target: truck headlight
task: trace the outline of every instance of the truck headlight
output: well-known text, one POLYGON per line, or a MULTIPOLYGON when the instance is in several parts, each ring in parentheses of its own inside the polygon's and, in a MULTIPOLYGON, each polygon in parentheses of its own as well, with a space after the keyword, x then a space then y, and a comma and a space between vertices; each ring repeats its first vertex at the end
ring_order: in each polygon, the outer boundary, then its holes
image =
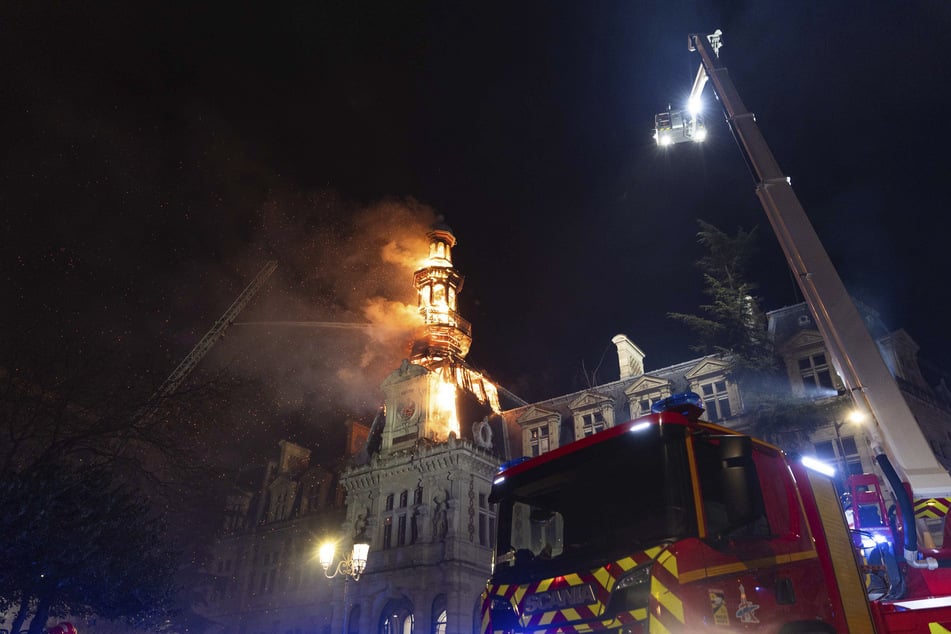
POLYGON ((651 563, 634 569, 619 579, 612 591, 612 595, 608 607, 608 612, 613 614, 637 609, 648 608, 650 593, 651 563))

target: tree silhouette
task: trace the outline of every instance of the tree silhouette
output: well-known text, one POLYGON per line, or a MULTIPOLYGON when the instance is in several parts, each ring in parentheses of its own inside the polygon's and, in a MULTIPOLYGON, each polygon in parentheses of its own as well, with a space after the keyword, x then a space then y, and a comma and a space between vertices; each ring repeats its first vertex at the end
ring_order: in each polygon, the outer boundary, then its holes
POLYGON ((173 578, 176 558, 165 546, 164 529, 144 500, 129 488, 115 482, 113 475, 101 467, 84 468, 52 463, 43 467, 9 476, 0 483, 0 534, 5 535, 0 547, 0 595, 6 604, 18 606, 11 631, 18 631, 28 616, 32 616, 29 634, 41 634, 50 616, 84 616, 94 614, 105 619, 121 619, 133 625, 153 624, 163 618, 174 594, 173 578))

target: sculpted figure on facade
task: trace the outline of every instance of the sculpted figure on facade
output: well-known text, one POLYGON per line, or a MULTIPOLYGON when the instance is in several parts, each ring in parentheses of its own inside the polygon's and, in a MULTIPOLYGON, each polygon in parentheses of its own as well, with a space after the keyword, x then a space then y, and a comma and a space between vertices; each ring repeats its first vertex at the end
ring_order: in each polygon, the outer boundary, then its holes
POLYGON ((435 494, 433 500, 434 504, 433 523, 433 541, 445 539, 448 528, 448 492, 444 492, 435 494))

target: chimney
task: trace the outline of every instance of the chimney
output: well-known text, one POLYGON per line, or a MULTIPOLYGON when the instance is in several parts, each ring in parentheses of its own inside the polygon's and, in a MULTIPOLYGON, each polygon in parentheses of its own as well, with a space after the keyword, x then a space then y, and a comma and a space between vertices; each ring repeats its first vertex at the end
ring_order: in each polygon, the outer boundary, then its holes
POLYGON ((616 344, 620 371, 620 379, 624 379, 640 375, 644 373, 644 366, 643 361, 646 355, 625 335, 619 334, 612 338, 612 342, 616 344))

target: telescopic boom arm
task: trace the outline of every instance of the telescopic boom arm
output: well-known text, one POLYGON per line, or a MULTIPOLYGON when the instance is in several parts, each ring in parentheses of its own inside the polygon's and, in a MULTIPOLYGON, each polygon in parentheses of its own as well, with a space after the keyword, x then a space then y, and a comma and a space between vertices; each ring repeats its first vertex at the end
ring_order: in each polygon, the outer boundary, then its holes
POLYGON ((791 186, 768 147, 752 114, 746 109, 725 67, 721 65, 718 55, 721 35, 719 30, 709 36, 694 34, 688 36, 690 50, 699 52, 702 62, 693 88, 697 97, 709 78, 740 146, 753 170, 757 194, 827 347, 834 366, 854 400, 856 407, 874 421, 870 428, 873 450, 877 454, 884 452, 889 455, 902 478, 910 484, 915 498, 951 496, 951 476, 937 461, 896 383, 791 186))

